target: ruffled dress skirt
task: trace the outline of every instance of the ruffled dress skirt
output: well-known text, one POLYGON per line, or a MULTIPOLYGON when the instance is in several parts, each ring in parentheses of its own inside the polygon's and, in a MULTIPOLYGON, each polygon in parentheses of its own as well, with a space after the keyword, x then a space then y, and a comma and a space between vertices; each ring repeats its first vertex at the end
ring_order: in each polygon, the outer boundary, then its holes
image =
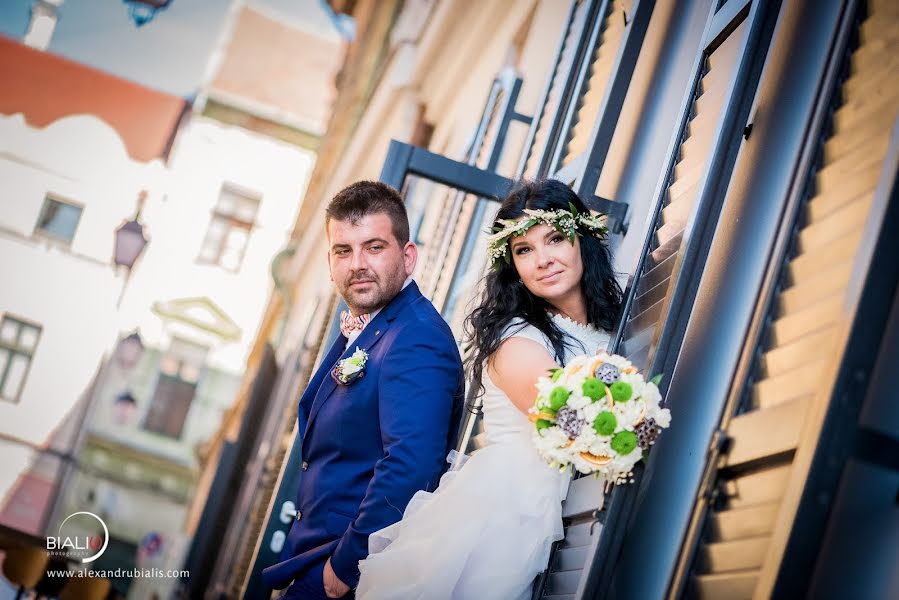
POLYGON ((476 452, 459 468, 453 468, 443 476, 436 492, 417 492, 408 505, 401 521, 369 536, 369 558, 360 562, 361 578, 355 594, 361 600, 509 600, 530 598, 534 578, 546 568, 552 543, 562 538, 561 503, 567 489, 569 477, 550 467, 540 458, 529 437, 522 436, 490 445, 476 452))

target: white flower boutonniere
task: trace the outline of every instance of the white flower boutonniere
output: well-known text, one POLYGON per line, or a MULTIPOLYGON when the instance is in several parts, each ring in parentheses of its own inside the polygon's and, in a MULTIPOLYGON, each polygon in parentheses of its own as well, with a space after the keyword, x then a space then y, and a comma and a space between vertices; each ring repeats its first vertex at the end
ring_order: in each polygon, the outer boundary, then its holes
POLYGON ((338 383, 345 385, 364 375, 364 368, 368 358, 368 354, 363 350, 357 347, 353 354, 346 358, 338 362, 332 372, 332 375, 338 383))

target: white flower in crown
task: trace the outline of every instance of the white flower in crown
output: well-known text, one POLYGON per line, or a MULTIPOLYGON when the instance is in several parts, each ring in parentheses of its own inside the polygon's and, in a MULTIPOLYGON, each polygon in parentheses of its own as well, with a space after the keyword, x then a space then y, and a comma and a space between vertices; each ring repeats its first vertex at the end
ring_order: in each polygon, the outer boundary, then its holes
POLYGON ((574 205, 570 205, 570 210, 560 209, 549 210, 531 209, 523 209, 524 215, 517 219, 499 219, 487 239, 488 247, 488 257, 495 269, 500 270, 503 265, 511 262, 508 246, 508 241, 513 237, 523 235, 532 227, 538 224, 545 224, 566 235, 570 242, 574 243, 574 239, 584 231, 600 239, 604 239, 608 231, 606 224, 607 216, 596 213, 579 213, 574 205))
POLYGON ((346 358, 339 361, 333 370, 332 374, 337 381, 342 384, 348 384, 353 380, 363 375, 363 370, 368 359, 368 355, 364 350, 357 347, 353 354, 346 358))

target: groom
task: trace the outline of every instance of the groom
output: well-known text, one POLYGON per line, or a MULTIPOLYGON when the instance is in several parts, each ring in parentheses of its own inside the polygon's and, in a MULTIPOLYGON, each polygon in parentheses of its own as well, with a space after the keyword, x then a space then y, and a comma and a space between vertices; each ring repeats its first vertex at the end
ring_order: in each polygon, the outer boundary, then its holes
POLYGON ((417 248, 409 239, 408 218, 401 198, 395 189, 378 182, 362 181, 345 188, 334 197, 325 213, 331 279, 350 310, 341 315, 341 334, 330 348, 299 401, 298 422, 303 460, 296 502, 297 513, 278 563, 263 570, 263 578, 270 587, 280 589, 290 585, 281 598, 304 599, 350 597, 359 577, 358 562, 368 555, 368 535, 400 520, 407 504, 415 491, 436 488, 447 453, 452 446, 463 402, 464 382, 461 361, 451 330, 410 278, 417 260, 417 248))

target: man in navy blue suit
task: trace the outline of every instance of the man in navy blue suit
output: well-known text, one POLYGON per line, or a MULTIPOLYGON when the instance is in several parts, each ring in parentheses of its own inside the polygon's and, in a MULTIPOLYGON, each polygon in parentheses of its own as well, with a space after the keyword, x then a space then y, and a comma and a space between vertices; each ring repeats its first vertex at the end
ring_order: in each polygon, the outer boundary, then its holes
POLYGON ((353 184, 336 195, 326 210, 330 276, 350 311, 341 315, 341 334, 325 356, 299 402, 298 425, 302 440, 302 472, 296 500, 297 513, 278 563, 263 571, 265 582, 277 590, 289 585, 282 598, 301 599, 350 597, 359 577, 358 562, 368 555, 368 535, 398 521, 415 491, 435 488, 453 444, 463 403, 464 381, 461 360, 450 328, 410 278, 417 260, 417 248, 409 239, 409 223, 402 200, 396 190, 382 183, 364 181, 353 184))

